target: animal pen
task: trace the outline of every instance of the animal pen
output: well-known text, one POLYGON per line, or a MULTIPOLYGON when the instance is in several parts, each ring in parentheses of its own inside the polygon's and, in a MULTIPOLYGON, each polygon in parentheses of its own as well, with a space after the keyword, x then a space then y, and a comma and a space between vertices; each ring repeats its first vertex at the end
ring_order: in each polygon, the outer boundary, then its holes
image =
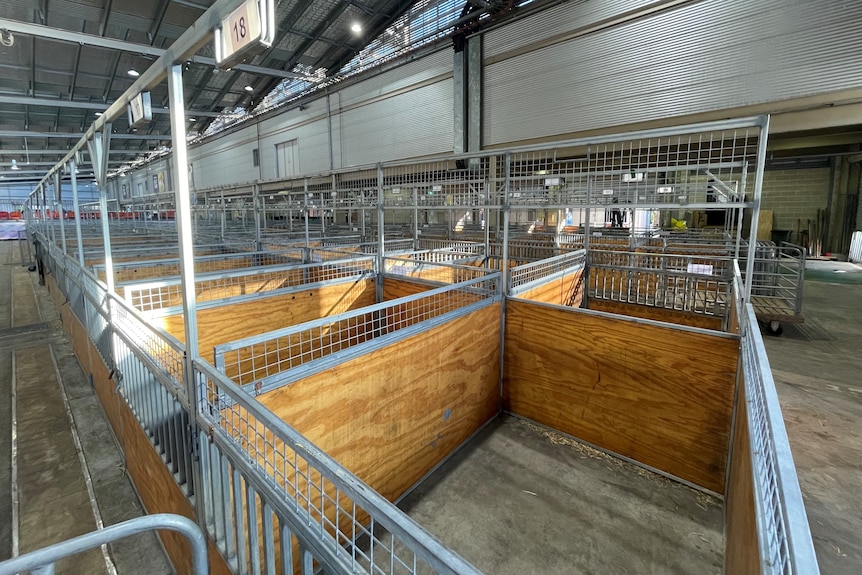
MULTIPOLYGON (((744 222, 757 222, 769 118, 750 118, 413 161, 395 162, 196 192, 192 204, 183 178, 174 183, 177 196, 153 198, 174 220, 112 217, 104 199, 97 217, 64 222, 34 215, 47 206, 47 179, 28 203, 29 231, 47 245, 48 284, 80 362, 92 380, 147 510, 194 516, 209 536, 214 573, 475 573, 495 567, 469 544, 437 527, 432 534, 395 504, 420 499, 503 425, 527 421, 536 438, 548 434, 667 482, 675 497, 708 497, 722 508, 709 553, 669 531, 657 534, 672 555, 716 573, 817 573, 817 564, 778 402, 752 302, 757 293, 756 228, 743 237, 744 222), (703 211, 722 212, 724 224, 708 230, 681 230, 671 224, 703 211)), ((599 545, 588 528, 567 538, 566 548, 544 549, 542 533, 519 532, 530 544, 502 551, 513 565, 537 565, 541 555, 559 555, 572 570, 609 568, 579 546, 599 545)), ((492 515, 454 510, 476 541, 500 528, 492 515)), ((165 533, 162 540, 179 573, 188 570, 189 555, 181 540, 165 533)), ((616 570, 667 560, 643 548, 639 557, 616 551, 616 570)), ((639 517, 611 539, 653 530, 650 517, 639 517)), ((559 476, 579 475, 578 462, 559 454, 559 476)), ((553 503, 558 509, 590 499, 585 491, 553 503)), ((615 482, 615 467, 607 466, 594 482, 615 482)), ((143 198, 139 213, 153 211, 143 198)))

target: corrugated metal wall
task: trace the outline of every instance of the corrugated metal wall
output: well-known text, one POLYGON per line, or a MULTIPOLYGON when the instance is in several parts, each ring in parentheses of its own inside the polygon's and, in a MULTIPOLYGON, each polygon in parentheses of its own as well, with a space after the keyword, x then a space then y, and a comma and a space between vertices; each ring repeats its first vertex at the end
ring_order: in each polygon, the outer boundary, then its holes
POLYGON ((276 145, 296 139, 298 162, 297 173, 312 173, 330 169, 330 128, 332 144, 332 165, 336 168, 385 160, 448 152, 453 149, 453 110, 452 55, 449 50, 442 50, 329 94, 331 121, 327 119, 326 95, 304 105, 303 109, 293 108, 263 121, 192 148, 189 154, 193 168, 194 185, 199 188, 277 178, 276 145), (256 168, 251 161, 253 148, 259 148, 260 166, 256 168))
POLYGON ((615 25, 530 51, 530 47, 566 30, 576 30, 607 17, 610 9, 623 10, 655 2, 568 3, 486 34, 485 102, 483 140, 485 146, 769 102, 858 87, 862 53, 858 47, 862 32, 862 3, 831 0, 703 0, 615 25))

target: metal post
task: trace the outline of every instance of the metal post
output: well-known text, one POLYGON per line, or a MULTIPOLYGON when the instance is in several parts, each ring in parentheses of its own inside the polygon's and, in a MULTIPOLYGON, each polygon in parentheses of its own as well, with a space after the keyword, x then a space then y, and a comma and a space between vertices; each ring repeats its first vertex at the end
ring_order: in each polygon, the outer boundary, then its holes
POLYGON ((306 177, 303 182, 304 196, 304 207, 303 211, 304 215, 304 224, 305 246, 307 251, 310 247, 310 241, 309 218, 309 204, 308 185, 308 181, 306 177))
POLYGON ((58 205, 58 211, 60 218, 61 249, 65 257, 67 253, 67 247, 65 231, 65 220, 64 211, 62 203, 61 180, 59 169, 54 175, 55 179, 55 204, 58 205))
POLYGON ((502 252, 500 288, 501 298, 500 343, 499 382, 499 409, 502 411, 504 366, 505 360, 504 356, 505 336, 506 331, 505 326, 507 297, 509 292, 508 279, 508 262, 510 207, 510 193, 511 159, 510 153, 507 152, 504 159, 505 165, 505 175, 503 191, 502 217, 503 221, 502 252))
POLYGON ((419 250, 419 234, 418 209, 418 188, 414 186, 413 191, 413 223, 414 231, 413 235, 414 241, 414 250, 419 250))
POLYGON ((99 203, 103 242, 103 247, 105 256, 104 260, 106 283, 108 293, 113 294, 115 293, 114 275, 111 248, 109 222, 106 191, 103 186, 100 186, 99 193, 99 203))
POLYGON ((77 178, 77 166, 76 162, 73 158, 69 163, 71 176, 71 183, 73 199, 73 203, 78 254, 78 259, 82 268, 85 264, 84 255, 84 249, 82 237, 80 210, 78 195, 77 178))
POLYGON ((258 184, 253 184, 253 201, 252 205, 254 213, 255 235, 255 251, 262 251, 262 244, 260 204, 260 199, 261 201, 259 186, 258 184))
POLYGON ((40 202, 41 206, 42 220, 42 233, 46 238, 50 238, 50 233, 48 227, 48 216, 46 206, 45 184, 43 182, 39 187, 40 202))
POLYGON ((383 302, 383 285, 385 236, 384 235, 384 177, 382 164, 378 162, 377 169, 377 240, 378 244, 377 263, 376 292, 376 302, 383 302))
POLYGON ((756 252, 757 226, 760 213, 761 196, 765 164, 767 143, 770 117, 767 115, 762 117, 761 129, 758 142, 757 162, 755 168, 755 176, 753 206, 750 229, 744 293, 745 302, 750 303, 756 252))
MULTIPOLYGON (((198 409, 196 381, 193 361, 198 357, 198 338, 195 283, 194 254, 191 220, 191 208, 182 77, 182 65, 172 65, 168 73, 169 100, 174 168, 175 219, 178 233, 185 339, 186 352, 185 357, 185 380, 189 402, 190 416, 194 422, 198 409)), ((199 460, 193 466, 192 473, 196 485, 202 485, 202 471, 199 460)), ((196 513, 198 522, 202 529, 206 530, 206 519, 202 504, 198 503, 196 513)), ((192 423, 192 444, 197 452, 197 424, 192 423)))

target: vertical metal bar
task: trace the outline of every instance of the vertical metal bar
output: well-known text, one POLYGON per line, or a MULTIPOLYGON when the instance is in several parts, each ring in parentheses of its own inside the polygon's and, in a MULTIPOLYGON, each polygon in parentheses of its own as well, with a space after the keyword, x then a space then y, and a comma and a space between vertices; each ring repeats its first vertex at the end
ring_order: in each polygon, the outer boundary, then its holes
POLYGON ((418 207, 418 187, 414 186, 413 189, 413 239, 414 237, 413 247, 414 251, 419 249, 419 234, 418 207))
POLYGON ((303 181, 304 205, 303 211, 304 215, 304 225, 305 245, 306 251, 310 246, 309 214, 309 204, 308 181, 305 177, 303 181))
POLYGON ((262 520, 262 526, 264 541, 264 549, 265 570, 267 575, 276 575, 275 548, 274 542, 273 525, 272 517, 273 513, 269 504, 263 501, 262 510, 263 515, 262 520))
MULTIPOLYGON (((182 77, 182 65, 173 65, 168 72, 169 101, 174 167, 173 171, 175 196, 175 219, 178 233, 183 311, 184 315, 185 346, 184 381, 189 402, 188 408, 191 416, 190 438, 194 452, 199 452, 197 444, 198 430, 195 415, 199 408, 195 371, 193 362, 198 356, 198 338, 195 285, 194 254, 191 220, 191 208, 183 90, 182 77)), ((197 461, 192 468, 191 473, 194 484, 201 484, 202 467, 197 461)), ((206 520, 203 507, 196 504, 196 514, 198 523, 202 529, 206 528, 206 520)))
POLYGON ((504 158, 505 170, 502 204, 503 235, 502 242, 502 259, 500 265, 501 274, 500 283, 501 308, 500 331, 500 348, 498 388, 499 409, 502 409, 504 369, 505 359, 504 355, 505 345, 505 326, 507 298, 509 293, 509 280, 508 261, 509 239, 510 207, 511 156, 507 151, 504 158))
POLYGON ((257 508, 257 502, 256 491, 248 482, 246 485, 246 506, 248 530, 248 537, 250 553, 250 561, 251 567, 250 572, 256 575, 260 575, 260 555, 258 529, 257 508))
POLYGON ((385 269, 384 264, 385 235, 384 230, 385 211, 384 204, 384 177, 382 164, 378 162, 377 169, 377 242, 377 273, 375 282, 376 288, 376 302, 383 302, 383 273, 385 269))
MULTIPOLYGON (((238 564, 237 569, 237 573, 246 573, 248 562, 246 530, 242 527, 243 509, 242 487, 244 480, 239 472, 234 466, 233 471, 233 499, 234 517, 238 518, 236 531, 237 535, 237 560, 238 564)), ((251 553, 256 553, 255 546, 251 546, 251 553)), ((251 522, 248 525, 248 532, 252 527, 251 522)))
POLYGON ((293 566, 293 551, 292 534, 286 521, 279 517, 279 525, 280 531, 279 542, 281 561, 282 575, 293 575, 294 571, 293 566))
POLYGON ((77 165, 74 159, 69 162, 71 177, 71 184, 73 199, 73 203, 78 256, 81 267, 85 266, 84 251, 82 236, 80 209, 77 182, 77 165))
POLYGON ((767 114, 761 118, 761 128, 758 141, 758 147, 755 171, 755 177, 752 219, 751 219, 744 291, 745 303, 750 302, 755 262, 758 220, 760 213, 761 197, 770 118, 767 114))
POLYGON ((254 211, 255 239, 255 251, 261 251, 261 235, 262 237, 261 228, 260 199, 261 201, 259 186, 258 184, 253 184, 253 198, 252 207, 254 211))
POLYGON ((60 226, 61 246, 64 258, 67 252, 67 248, 65 230, 65 222, 64 211, 62 203, 61 178, 60 170, 59 170, 54 173, 55 184, 54 188, 55 196, 55 204, 58 208, 60 226))

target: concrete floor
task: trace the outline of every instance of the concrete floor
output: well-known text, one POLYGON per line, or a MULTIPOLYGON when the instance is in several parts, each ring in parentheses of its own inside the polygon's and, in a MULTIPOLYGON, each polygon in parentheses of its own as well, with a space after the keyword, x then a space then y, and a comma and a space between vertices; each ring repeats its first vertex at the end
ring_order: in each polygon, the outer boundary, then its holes
POLYGON ((500 416, 401 502, 400 507, 446 544, 485 573, 502 575, 531 573, 552 575, 609 574, 721 574, 723 563, 723 506, 717 499, 587 447, 558 434, 512 416, 500 416))
POLYGON ((809 262, 804 289, 803 315, 806 323, 799 326, 785 326, 782 337, 766 337, 765 341, 797 469, 821 572, 825 575, 857 575, 862 572, 862 458, 862 266, 841 262, 809 262))
MULTIPOLYGON (((0 486, 0 561, 12 555, 14 538, 20 554, 97 529, 96 514, 108 525, 139 516, 143 510, 124 469, 124 461, 88 379, 77 363, 46 288, 38 286, 38 275, 22 267, 17 241, 1 241, 0 246, 0 486), (14 463, 17 480, 13 483, 13 401, 14 388, 17 452, 14 463), (15 506, 13 492, 16 488, 18 502, 15 506), (77 432, 79 443, 74 440, 73 429, 77 432)), ((96 550, 67 559, 57 565, 57 573, 151 573, 173 573, 155 533, 149 533, 117 542, 103 550, 96 550)))

